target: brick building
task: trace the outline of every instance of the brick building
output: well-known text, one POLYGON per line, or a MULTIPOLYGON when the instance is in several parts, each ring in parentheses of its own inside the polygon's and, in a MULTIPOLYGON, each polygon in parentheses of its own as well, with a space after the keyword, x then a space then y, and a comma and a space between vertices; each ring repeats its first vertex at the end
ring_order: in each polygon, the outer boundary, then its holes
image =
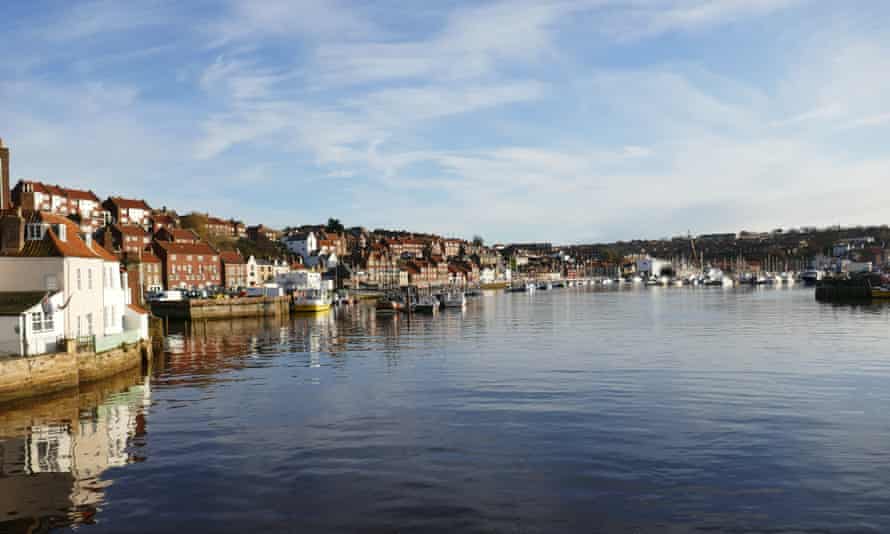
POLYGON ((222 285, 227 288, 232 289, 248 287, 248 273, 247 262, 239 252, 235 251, 224 251, 219 254, 222 267, 222 285))
POLYGON ((134 224, 147 228, 151 227, 151 220, 152 210, 142 199, 129 199, 118 197, 110 197, 102 204, 110 214, 113 222, 121 225, 134 224))
POLYGON ((278 241, 281 237, 281 232, 261 225, 248 226, 246 230, 247 234, 247 238, 253 241, 259 241, 260 239, 264 239, 272 241, 278 241))
POLYGON ((12 206, 12 202, 10 196, 10 190, 9 161, 10 153, 8 147, 5 147, 1 138, 0 140, 0 209, 10 209, 12 206))
POLYGON ((192 243, 181 243, 158 240, 153 240, 153 251, 161 259, 164 286, 169 289, 179 288, 186 289, 200 289, 221 285, 222 277, 219 255, 210 245, 204 242, 192 243))
POLYGON ((20 180, 13 189, 10 196, 14 205, 28 211, 38 211, 52 213, 73 219, 79 222, 80 227, 82 232, 94 232, 104 224, 106 219, 106 214, 98 198, 92 191, 67 188, 57 185, 46 184, 38 181, 20 180))
POLYGON ((106 248, 120 255, 125 255, 130 258, 137 258, 141 256, 143 252, 151 244, 151 235, 141 227, 133 224, 125 225, 115 224, 106 227, 103 231, 102 239, 106 248))
POLYGON ((179 243, 189 243, 194 244, 200 242, 200 237, 191 229, 169 228, 161 228, 155 232, 154 237, 155 240, 160 240, 179 243))

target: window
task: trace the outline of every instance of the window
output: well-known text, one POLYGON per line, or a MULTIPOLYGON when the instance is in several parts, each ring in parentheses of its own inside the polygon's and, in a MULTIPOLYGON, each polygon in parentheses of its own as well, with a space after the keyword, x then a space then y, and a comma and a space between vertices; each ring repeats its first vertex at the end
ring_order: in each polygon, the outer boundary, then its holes
POLYGON ((81 270, 79 267, 76 272, 76 281, 77 289, 80 290, 82 289, 82 281, 81 270))
POLYGON ((106 329, 109 327, 109 320, 110 318, 109 309, 107 306, 103 308, 103 323, 106 329))
POLYGON ((50 331, 54 330, 54 314, 50 314, 48 315, 44 315, 43 320, 43 329, 46 331, 50 331))
POLYGON ((42 317, 40 312, 31 313, 32 325, 32 332, 40 332, 42 329, 42 317))
POLYGON ((92 269, 88 269, 87 272, 87 285, 89 290, 93 290, 93 282, 92 269))
POLYGON ((116 308, 113 304, 111 308, 110 327, 115 327, 117 323, 116 319, 117 315, 116 308))
POLYGON ((86 313, 86 319, 87 335, 93 335, 94 331, 93 330, 93 317, 92 313, 88 313, 87 315, 86 313))
POLYGON ((26 229, 25 236, 26 240, 39 240, 43 239, 44 235, 45 228, 43 224, 37 223, 30 223, 26 225, 26 229))

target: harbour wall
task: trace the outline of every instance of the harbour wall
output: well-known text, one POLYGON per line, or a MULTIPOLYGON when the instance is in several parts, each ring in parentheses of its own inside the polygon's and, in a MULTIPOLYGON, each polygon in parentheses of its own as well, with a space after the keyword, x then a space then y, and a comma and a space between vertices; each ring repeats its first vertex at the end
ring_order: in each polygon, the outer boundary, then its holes
POLYGON ((286 296, 279 297, 251 297, 228 299, 194 299, 178 301, 158 301, 151 304, 152 314, 161 318, 179 320, 205 320, 256 317, 288 315, 290 308, 290 298, 286 296))
POLYGON ((124 371, 140 366, 143 360, 150 360, 152 353, 152 346, 150 342, 142 341, 135 344, 123 346, 99 353, 73 351, 20 358, 8 358, 0 359, 0 404, 31 397, 45 395, 77 387, 84 384, 116 375, 124 371))

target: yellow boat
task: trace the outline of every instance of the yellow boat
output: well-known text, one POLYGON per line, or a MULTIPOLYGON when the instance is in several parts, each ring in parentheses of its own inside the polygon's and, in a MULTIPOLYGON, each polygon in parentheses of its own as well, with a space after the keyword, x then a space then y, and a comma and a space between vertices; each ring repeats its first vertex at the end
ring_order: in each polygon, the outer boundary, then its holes
POLYGON ((321 312, 330 310, 332 306, 332 299, 326 291, 310 290, 294 297, 293 306, 293 310, 297 312, 321 312))
POLYGON ((890 299, 890 288, 886 288, 880 287, 882 288, 873 288, 871 292, 872 298, 877 299, 890 299))

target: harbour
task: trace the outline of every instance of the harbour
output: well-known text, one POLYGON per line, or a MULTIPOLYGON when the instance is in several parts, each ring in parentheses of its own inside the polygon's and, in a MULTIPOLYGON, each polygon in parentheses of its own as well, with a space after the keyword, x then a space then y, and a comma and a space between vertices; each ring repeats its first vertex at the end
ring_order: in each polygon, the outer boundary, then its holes
POLYGON ((89 396, 102 382, 1 410, 5 494, 15 488, 17 500, 4 502, 0 523, 5 529, 81 526, 91 532, 138 532, 173 529, 182 522, 223 533, 247 530, 384 531, 397 524, 425 531, 583 530, 593 524, 610 531, 778 530, 883 531, 890 523, 889 475, 883 468, 890 431, 883 423, 890 367, 885 350, 890 307, 880 303, 836 304, 815 301, 812 288, 793 286, 688 287, 603 284, 522 293, 484 291, 458 308, 443 308, 436 314, 377 314, 373 300, 316 313, 194 322, 171 321, 152 367, 116 382, 99 398, 89 396), (107 467, 86 469, 73 451, 89 446, 77 429, 94 423, 119 445, 95 461, 107 467), (46 406, 81 405, 72 427, 72 417, 46 406), (51 479, 64 486, 51 494, 35 483, 51 479), (100 488, 84 500, 82 488, 100 488), (126 413, 128 417, 109 419, 107 413, 126 413))

